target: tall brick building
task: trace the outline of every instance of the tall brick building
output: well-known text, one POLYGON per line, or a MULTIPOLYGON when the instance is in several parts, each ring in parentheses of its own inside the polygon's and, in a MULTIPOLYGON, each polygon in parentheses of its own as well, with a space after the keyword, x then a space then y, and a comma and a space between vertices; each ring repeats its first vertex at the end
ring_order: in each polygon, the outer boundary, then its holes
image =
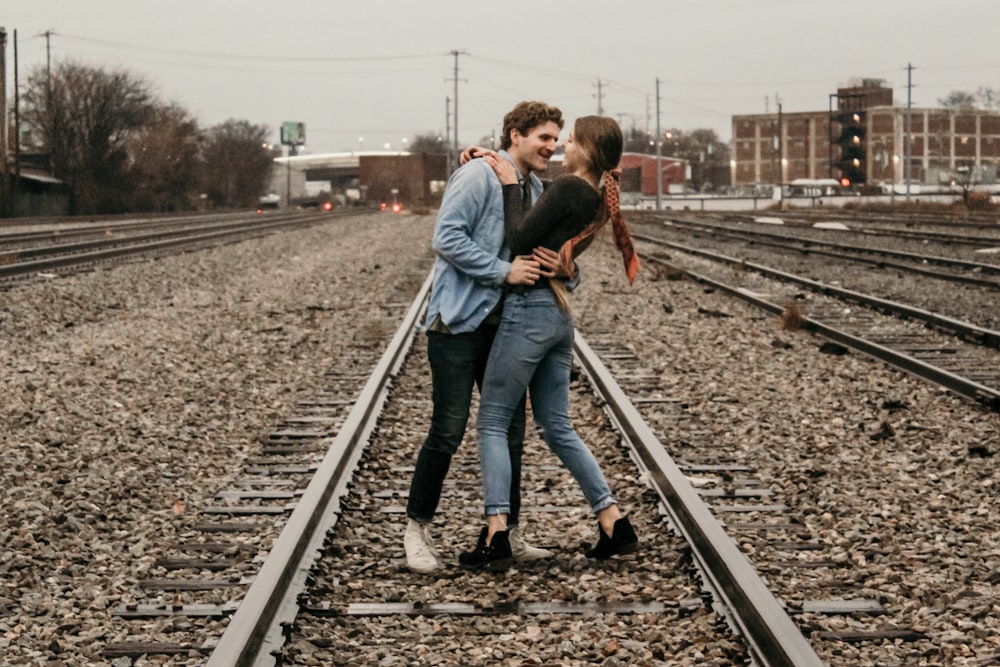
POLYGON ((827 111, 741 115, 733 117, 733 153, 732 176, 734 185, 790 183, 797 179, 844 179, 852 185, 905 184, 906 139, 911 136, 909 179, 911 183, 939 184, 970 177, 976 183, 994 182, 1000 158, 1000 113, 990 111, 934 108, 906 108, 893 105, 892 89, 884 86, 882 80, 862 80, 859 84, 839 89, 830 99, 827 111), (907 116, 913 121, 907 133, 907 116))

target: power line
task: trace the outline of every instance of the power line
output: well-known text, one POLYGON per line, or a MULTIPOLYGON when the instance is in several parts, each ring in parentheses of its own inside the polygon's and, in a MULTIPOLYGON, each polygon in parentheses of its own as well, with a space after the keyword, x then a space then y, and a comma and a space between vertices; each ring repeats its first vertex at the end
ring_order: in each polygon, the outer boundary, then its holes
POLYGON ((448 53, 442 52, 415 54, 363 56, 288 56, 258 55, 184 50, 145 46, 119 42, 94 39, 50 31, 44 34, 56 34, 67 39, 147 52, 177 55, 246 60, 293 62, 365 62, 376 61, 409 60, 434 57, 440 57, 448 53))

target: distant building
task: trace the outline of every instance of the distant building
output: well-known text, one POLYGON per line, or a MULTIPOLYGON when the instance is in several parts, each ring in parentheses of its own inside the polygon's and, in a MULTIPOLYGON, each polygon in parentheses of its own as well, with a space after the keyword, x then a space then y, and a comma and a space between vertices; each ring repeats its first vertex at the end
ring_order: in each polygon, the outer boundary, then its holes
POLYGON ((412 153, 393 156, 362 156, 359 163, 359 184, 363 186, 368 202, 388 202, 394 193, 406 208, 425 207, 435 208, 439 205, 448 179, 447 164, 447 155, 443 153, 412 153))
POLYGON ((909 179, 910 183, 945 184, 961 179, 975 183, 993 183, 1000 158, 1000 113, 992 111, 919 108, 911 109, 912 126, 907 133, 907 108, 893 105, 892 89, 884 86, 881 80, 865 79, 857 85, 841 88, 831 97, 828 111, 742 115, 733 116, 732 177, 733 185, 788 184, 798 180, 836 179, 846 185, 879 185, 902 184, 906 182, 906 138, 911 135, 909 179))
MULTIPOLYGON (((910 182, 939 185, 962 181, 973 184, 990 184, 996 182, 997 169, 1000 164, 1000 114, 994 111, 915 108, 911 110, 910 182)), ((868 110, 866 142, 867 146, 866 175, 868 183, 904 183, 906 176, 904 172, 907 114, 906 108, 882 107, 868 110)))
POLYGON ((315 205, 316 200, 325 197, 343 201, 352 200, 373 205, 377 205, 395 195, 406 208, 438 206, 447 181, 447 154, 369 151, 303 155, 276 158, 269 191, 277 195, 281 204, 315 205))
MULTIPOLYGON (((640 153, 625 152, 622 156, 620 164, 622 172, 621 192, 632 193, 646 197, 657 196, 656 176, 657 172, 657 159, 655 155, 640 153)), ((662 178, 662 194, 682 190, 687 178, 688 165, 684 159, 673 157, 661 156, 660 163, 662 178)), ((564 172, 561 154, 550 160, 548 171, 541 175, 545 178, 554 178, 564 172)))
POLYGON ((831 161, 830 114, 826 112, 783 113, 779 121, 779 114, 738 115, 732 118, 732 182, 733 186, 786 183, 799 178, 812 179, 827 178, 831 173, 831 161), (779 123, 782 139, 779 144, 779 123))
POLYGON ((17 163, 8 155, 6 175, 7 183, 0 189, 9 200, 0 202, 0 213, 15 217, 60 216, 68 215, 70 194, 68 186, 62 181, 52 176, 47 155, 39 154, 21 154, 17 163))

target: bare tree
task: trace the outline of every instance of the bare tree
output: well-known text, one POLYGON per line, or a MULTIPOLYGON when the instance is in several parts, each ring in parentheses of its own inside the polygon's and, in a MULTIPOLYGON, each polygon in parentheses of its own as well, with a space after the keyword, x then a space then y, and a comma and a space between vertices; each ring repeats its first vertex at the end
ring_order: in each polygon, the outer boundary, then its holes
POLYGON ((976 106, 976 95, 965 91, 952 91, 948 96, 938 99, 939 104, 946 109, 963 110, 973 110, 976 106))
POLYGON ((255 205, 269 182, 273 165, 273 156, 266 146, 270 130, 265 126, 252 124, 248 121, 230 119, 209 129, 205 134, 202 146, 202 188, 214 205, 225 207, 239 207, 255 205))
POLYGON ((134 184, 129 176, 127 142, 132 135, 151 120, 154 110, 148 85, 141 79, 122 71, 109 72, 84 65, 69 62, 56 65, 50 79, 44 68, 38 67, 29 75, 24 96, 23 122, 49 151, 54 175, 67 183, 70 189, 70 213, 96 213, 119 212, 128 209, 134 184))
POLYGON ((981 108, 985 110, 995 110, 1000 108, 1000 89, 981 86, 976 90, 976 98, 979 100, 981 108))
POLYGON ((655 154, 655 142, 651 134, 644 131, 634 126, 627 128, 623 128, 625 143, 625 151, 633 153, 644 153, 655 154))
POLYGON ((412 153, 417 153, 440 154, 447 153, 449 144, 443 137, 437 134, 430 133, 416 135, 410 140, 408 150, 412 153))
POLYGON ((196 191, 198 182, 199 130, 197 123, 186 110, 175 104, 156 106, 151 122, 136 133, 129 143, 129 152, 131 157, 130 174, 136 186, 132 205, 136 210, 157 211, 179 210, 191 207, 189 197, 196 191))
MULTIPOLYGON (((690 167, 690 184, 696 191, 708 191, 729 183, 729 160, 730 150, 727 144, 719 140, 717 133, 713 129, 701 128, 688 131, 672 128, 663 132, 661 147, 661 154, 668 157, 684 159, 690 167)), ((655 154, 655 143, 651 148, 655 154)))

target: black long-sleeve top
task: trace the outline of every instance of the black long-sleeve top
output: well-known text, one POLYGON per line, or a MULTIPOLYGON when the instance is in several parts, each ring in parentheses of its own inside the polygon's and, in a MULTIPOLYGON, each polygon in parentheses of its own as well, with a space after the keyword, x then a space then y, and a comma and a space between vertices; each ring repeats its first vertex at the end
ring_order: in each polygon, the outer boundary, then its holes
POLYGON ((552 181, 538 201, 525 213, 523 209, 521 187, 516 184, 503 186, 505 218, 505 238, 513 256, 530 254, 535 247, 542 246, 557 252, 566 241, 574 237, 595 219, 602 205, 601 193, 584 180, 574 175, 565 174, 552 181))

